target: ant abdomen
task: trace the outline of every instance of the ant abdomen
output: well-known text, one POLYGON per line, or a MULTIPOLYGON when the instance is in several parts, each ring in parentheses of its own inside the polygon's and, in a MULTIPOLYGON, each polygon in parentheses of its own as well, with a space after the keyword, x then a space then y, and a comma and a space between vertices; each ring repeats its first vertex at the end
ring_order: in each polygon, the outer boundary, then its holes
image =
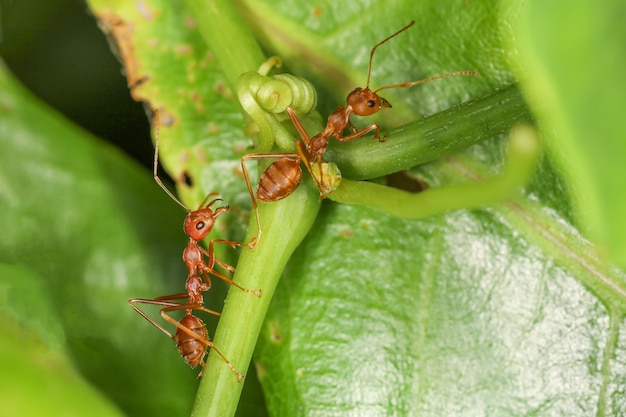
POLYGON ((267 202, 277 201, 286 197, 292 193, 297 188, 301 181, 302 177, 302 172, 299 166, 299 160, 283 157, 271 164, 266 170, 260 180, 257 190, 257 197, 260 201, 267 202))
MULTIPOLYGON (((174 338, 179 351, 184 360, 193 368, 202 363, 207 351, 207 345, 191 335, 179 328, 178 327, 174 338)), ((188 314, 181 319, 180 324, 195 334, 203 340, 208 340, 208 332, 204 323, 201 319, 196 316, 188 314)))

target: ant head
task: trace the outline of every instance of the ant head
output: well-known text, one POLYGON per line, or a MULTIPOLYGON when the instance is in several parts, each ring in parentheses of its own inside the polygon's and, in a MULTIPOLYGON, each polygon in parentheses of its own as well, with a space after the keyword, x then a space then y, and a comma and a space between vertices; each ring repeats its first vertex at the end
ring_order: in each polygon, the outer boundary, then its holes
POLYGON ((360 116, 368 116, 378 112, 382 108, 392 108, 391 104, 385 99, 381 97, 374 91, 373 91, 368 87, 364 88, 357 88, 350 93, 347 98, 347 106, 352 109, 352 112, 360 116))
POLYGON ((410 23, 395 33, 375 45, 370 52, 367 81, 365 88, 357 88, 348 95, 347 100, 348 108, 352 108, 352 112, 360 116, 368 116, 378 112, 381 108, 385 107, 389 108, 393 106, 385 99, 381 97, 374 91, 369 89, 373 57, 377 48, 388 41, 412 26, 416 22, 412 21, 410 23))
POLYGON ((211 208, 209 203, 209 206, 193 211, 189 212, 184 221, 184 231, 189 237, 195 241, 199 241, 205 238, 211 231, 218 216, 225 212, 230 208, 227 206, 219 207, 214 212, 211 208))

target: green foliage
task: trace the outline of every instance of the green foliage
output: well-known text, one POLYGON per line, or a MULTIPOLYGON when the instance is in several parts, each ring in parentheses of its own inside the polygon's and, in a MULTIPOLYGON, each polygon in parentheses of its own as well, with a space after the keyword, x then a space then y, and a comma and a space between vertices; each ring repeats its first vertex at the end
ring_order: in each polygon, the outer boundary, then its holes
MULTIPOLYGON (((234 415, 243 385, 239 415, 622 415, 626 406, 622 366, 626 353, 621 333, 626 297, 625 274, 606 260, 606 253, 623 267, 623 169, 618 160, 626 138, 618 114, 623 81, 612 72, 624 59, 622 46, 600 18, 619 14, 608 6, 593 5, 594 13, 559 2, 555 10, 534 0, 522 6, 510 1, 320 3, 252 1, 210 3, 188 0, 184 6, 156 0, 140 2, 91 0, 88 5, 118 43, 134 97, 160 109, 161 159, 185 204, 194 209, 209 191, 219 191, 232 210, 217 222, 216 235, 243 241, 250 205, 246 187, 238 173, 239 159, 252 142, 241 133, 246 123, 235 93, 240 74, 257 70, 264 58, 254 39, 269 53, 281 56, 289 72, 308 78, 318 90, 319 112, 327 116, 353 87, 364 84, 370 47, 414 18, 417 25, 377 51, 372 72, 372 88, 457 70, 478 70, 481 78, 457 77, 383 94, 394 105, 373 119, 389 130, 403 125, 394 151, 394 135, 383 145, 368 138, 333 146, 329 154, 349 180, 361 180, 439 158, 403 175, 409 185, 426 184, 432 191, 484 181, 503 171, 506 130, 518 120, 527 120, 529 112, 513 82, 518 78, 548 148, 528 186, 506 201, 482 209, 460 210, 411 221, 370 207, 318 200, 316 188, 309 179, 288 200, 260 205, 263 235, 255 250, 242 249, 235 280, 248 287, 264 289, 260 299, 231 288, 223 308, 219 287, 206 296, 209 306, 224 312, 213 340, 247 378, 241 385, 218 357, 211 355, 195 402, 196 374, 178 357, 174 344, 129 308, 126 299, 181 292, 185 273, 180 257, 186 239, 180 228, 185 213, 154 184, 151 173, 134 165, 122 154, 69 124, 30 95, 3 69, 0 75, 0 267, 0 395, 6 415, 188 415, 234 415), (510 99, 483 105, 469 115, 460 110, 438 113, 469 99, 495 98, 505 88, 510 99), (387 154, 413 152, 419 161, 376 160, 377 146, 387 154), (574 21, 587 22, 575 46, 563 35, 574 21), (600 251, 577 228, 602 241, 600 251), (595 77, 591 65, 601 68, 605 77, 595 77), (254 368, 244 372, 254 349, 254 368), (570 66, 581 70, 582 78, 571 75, 570 66)), ((230 261, 234 253, 221 247, 219 256, 230 261)), ((454 203, 467 206, 470 198, 460 196, 454 203)), ((256 233, 252 218, 246 241, 256 233)))
POLYGON ((623 192, 626 186, 626 178, 621 170, 621 162, 626 152, 626 124, 618 122, 624 111, 624 92, 623 69, 626 64, 626 30, 621 21, 626 9, 623 4, 612 3, 600 6, 588 1, 577 2, 564 8, 561 3, 533 1, 521 10, 519 18, 514 20, 512 42, 520 51, 514 60, 513 70, 518 74, 542 128, 548 133, 551 156, 567 180, 572 196, 572 202, 577 210, 580 227, 593 238, 598 240, 609 257, 622 267, 626 267, 626 242, 624 231, 626 227, 626 199, 623 192))
MULTIPOLYGON (((36 414, 65 415, 84 401, 97 409, 110 410, 112 401, 132 415, 153 407, 179 412, 190 405, 179 397, 193 395, 193 374, 178 366, 178 358, 170 356, 173 345, 148 326, 138 325, 136 314, 129 309, 126 299, 135 295, 174 292, 179 285, 171 279, 184 273, 179 264, 180 251, 185 241, 180 234, 180 211, 158 190, 146 172, 133 164, 122 154, 66 122, 19 87, 4 71, 0 78, 2 110, 1 136, 2 220, 2 307, 3 338, 13 341, 14 347, 6 346, 7 354, 23 344, 35 346, 20 352, 37 360, 25 361, 16 356, 15 363, 27 368, 17 374, 30 376, 19 386, 30 389, 20 397, 10 396, 9 409, 23 405, 36 414), (86 380, 92 391, 98 389, 108 397, 108 403, 92 394, 83 400, 86 380), (52 411, 46 398, 56 399, 60 390, 65 400, 52 411), (166 389, 162 395, 152 399, 138 394, 153 392, 158 386, 166 389), (84 380, 67 368, 73 364, 84 380), (38 362, 49 360, 44 373, 38 362), (22 332, 33 341, 26 344, 22 332), (157 381, 167 374, 172 379, 157 381), (23 403, 24 394, 32 399, 23 403), (163 357, 152 366, 155 357, 163 357), (57 380, 69 391, 62 390, 57 380)), ((1 396, 9 395, 12 379, 3 371, 1 396)))

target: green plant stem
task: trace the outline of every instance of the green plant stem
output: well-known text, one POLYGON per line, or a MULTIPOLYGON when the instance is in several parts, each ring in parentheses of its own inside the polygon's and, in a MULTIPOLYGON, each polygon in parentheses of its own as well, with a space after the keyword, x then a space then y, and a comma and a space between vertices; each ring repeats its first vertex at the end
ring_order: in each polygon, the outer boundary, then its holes
POLYGON ((381 136, 388 134, 388 139, 381 143, 368 137, 351 142, 341 143, 332 140, 325 156, 326 160, 335 162, 339 167, 344 177, 355 180, 376 178, 407 169, 449 155, 481 141, 507 132, 514 126, 522 122, 532 120, 531 114, 517 85, 512 85, 506 88, 497 90, 484 97, 469 101, 403 126, 387 133, 382 132, 381 136))
MULTIPOLYGON (((309 231, 315 219, 321 203, 316 188, 310 184, 299 187, 289 198, 273 203, 262 203, 260 207, 261 223, 263 234, 260 241, 253 250, 243 249, 238 264, 234 280, 247 288, 263 290, 260 298, 234 288, 230 289, 215 335, 215 343, 225 353, 240 372, 245 373, 248 368, 264 319, 275 289, 284 268, 292 253, 309 231)), ((227 417, 235 414, 243 383, 238 382, 236 377, 217 354, 211 351, 193 411, 192 416, 204 416, 227 417)))
POLYGON ((412 193, 373 183, 362 181, 343 180, 337 190, 327 196, 330 199, 337 202, 369 206, 403 218, 420 219, 439 214, 450 210, 475 208, 495 203, 513 197, 528 180, 536 167, 540 150, 539 140, 533 129, 527 126, 519 126, 512 131, 507 150, 508 160, 502 172, 499 176, 475 183, 453 186, 431 188, 419 193, 412 193))
POLYGON ((237 80, 240 74, 249 71, 256 71, 266 58, 252 33, 239 13, 232 1, 222 0, 203 1, 199 0, 185 0, 186 5, 192 12, 202 36, 218 59, 219 63, 223 70, 232 91, 236 91, 237 80))
MULTIPOLYGON (((259 211, 262 235, 254 250, 243 247, 234 280, 247 288, 263 290, 261 298, 233 287, 229 291, 213 341, 218 349, 226 355, 240 372, 245 373, 249 366, 262 324, 276 286, 284 268, 292 253, 307 234, 315 219, 321 203, 316 189, 309 185, 298 188, 290 197, 276 203, 260 204, 259 211)), ((232 90, 236 92, 238 80, 241 74, 256 70, 266 60, 255 39, 231 2, 227 0, 215 0, 207 3, 196 0, 186 0, 186 4, 192 11, 202 34, 222 67, 232 90)), ((209 355, 203 377, 198 390, 192 413, 195 417, 227 417, 235 415, 243 385, 217 354, 212 350, 209 355)), ((251 216, 246 242, 257 233, 255 219, 251 216)), ((267 137, 261 137, 260 141, 267 141, 267 137)))

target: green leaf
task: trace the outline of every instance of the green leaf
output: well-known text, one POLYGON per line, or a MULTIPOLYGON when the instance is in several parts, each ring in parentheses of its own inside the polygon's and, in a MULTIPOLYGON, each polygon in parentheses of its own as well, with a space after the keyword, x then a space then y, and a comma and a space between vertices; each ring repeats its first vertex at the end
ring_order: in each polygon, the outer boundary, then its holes
POLYGON ((626 221, 624 215, 626 204, 623 191, 626 186, 626 171, 621 161, 626 153, 626 125, 619 121, 624 112, 623 96, 626 86, 622 71, 626 63, 626 29, 622 23, 622 18, 626 12, 625 6, 614 1, 600 5, 590 1, 566 2, 551 2, 531 1, 520 8, 519 17, 512 21, 512 42, 516 47, 512 56, 513 68, 519 76, 542 126, 550 134, 549 151, 568 181, 580 226, 589 235, 600 242, 610 258, 622 267, 626 267, 626 221))
POLYGON ((3 399, 3 415, 80 415, 117 416, 123 415, 107 399, 85 380, 72 368, 67 353, 63 349, 65 342, 65 337, 62 325, 40 283, 44 279, 35 272, 21 265, 0 264, 0 316, 2 323, 0 330, 0 363, 4 374, 0 381, 0 394, 3 399))
MULTIPOLYGON (((540 13, 508 1, 323 3, 246 1, 237 3, 239 12, 267 53, 281 55, 289 72, 309 78, 318 89, 321 115, 328 115, 350 90, 365 83, 370 47, 414 19, 417 25, 377 50, 372 71, 372 88, 459 70, 478 70, 480 78, 456 77, 402 90, 384 90, 393 107, 369 119, 353 118, 357 127, 376 121, 389 130, 443 111, 464 101, 489 96, 520 79, 548 148, 531 182, 513 198, 484 209, 460 210, 417 221, 398 218, 371 208, 323 201, 319 213, 316 187, 305 181, 294 196, 279 203, 261 204, 262 240, 253 251, 243 248, 234 280, 264 293, 260 300, 235 289, 229 291, 214 341, 242 373, 260 330, 253 370, 247 372, 239 415, 320 415, 622 415, 626 404, 622 365, 625 354, 621 328, 626 302, 626 279, 576 227, 580 224, 589 236, 607 236, 593 220, 582 218, 580 208, 591 187, 604 197, 620 195, 619 176, 609 182, 595 154, 619 153, 618 136, 586 118, 580 107, 565 107, 566 94, 578 95, 580 84, 566 77, 521 77, 520 63, 561 62, 548 39, 532 24, 540 13), (595 131, 614 141, 561 159, 557 150, 575 136, 577 148, 595 131), (547 86, 551 103, 558 117, 539 108, 539 88, 547 86), (582 154, 591 168, 577 171, 582 154), (275 281, 287 263, 273 298, 275 281), (260 399, 257 374, 267 405, 260 399)), ((57 352, 72 374, 60 386, 76 408, 85 389, 116 416, 115 406, 129 415, 187 415, 192 408, 197 374, 181 361, 172 342, 130 309, 125 300, 182 292, 185 273, 180 257, 186 239, 179 228, 184 214, 151 180, 151 173, 137 168, 122 155, 51 114, 5 75, 0 80, 0 200, 2 216, 0 300, 7 305, 0 329, 9 354, 24 359, 12 322, 24 323, 38 343, 38 352, 57 352)), ((117 41, 134 97, 160 109, 161 159, 186 205, 194 209, 207 193, 218 190, 232 210, 216 227, 219 236, 242 240, 250 202, 237 166, 251 140, 243 135, 244 118, 232 90, 241 72, 256 70, 262 57, 229 2, 186 2, 184 6, 153 0, 141 2, 92 0, 89 6, 117 41)), ((489 129, 490 122, 508 127, 503 113, 491 106, 470 130, 486 140, 461 152, 444 133, 431 137, 443 158, 400 175, 409 186, 446 187, 473 184, 497 175, 503 168, 505 140, 489 129)), ((195 415, 234 415, 242 386, 217 355, 210 356, 194 407, 195 415)), ((623 231, 617 219, 619 204, 605 197, 587 203, 616 225, 605 242, 616 254, 623 231)), ((358 159, 363 138, 351 146, 335 145, 327 157, 358 159)), ((526 120, 528 112, 518 94, 511 120, 526 120)), ((26 381, 18 388, 23 398, 36 398, 41 390, 26 381)), ((221 311, 223 295, 217 288, 206 296, 209 306, 221 311)), ((556 32, 572 20, 553 17, 548 21, 556 32)), ((13 374, 38 378, 27 363, 13 374)), ((384 164, 362 157, 373 173, 384 164)), ((230 262, 231 251, 219 251, 220 258, 230 262)), ((442 127, 459 121, 451 116, 442 127)))
POLYGON ((20 390, 5 406, 26 412, 42 408, 37 414, 97 414, 86 411, 85 404, 100 410, 100 415, 121 415, 111 405, 116 404, 130 415, 144 414, 157 415, 186 414, 191 408, 190 400, 196 388, 195 372, 182 365, 174 344, 131 310, 126 301, 131 296, 151 296, 176 292, 184 272, 180 264, 180 253, 185 240, 180 230, 181 211, 155 186, 148 173, 119 152, 66 122, 31 96, 3 69, 0 79, 0 169, 1 247, 2 309, 12 320, 2 320, 3 345, 9 359, 15 354, 15 362, 1 374, 3 394, 20 390), (18 328, 34 340, 24 349, 25 341, 14 331, 18 328))

